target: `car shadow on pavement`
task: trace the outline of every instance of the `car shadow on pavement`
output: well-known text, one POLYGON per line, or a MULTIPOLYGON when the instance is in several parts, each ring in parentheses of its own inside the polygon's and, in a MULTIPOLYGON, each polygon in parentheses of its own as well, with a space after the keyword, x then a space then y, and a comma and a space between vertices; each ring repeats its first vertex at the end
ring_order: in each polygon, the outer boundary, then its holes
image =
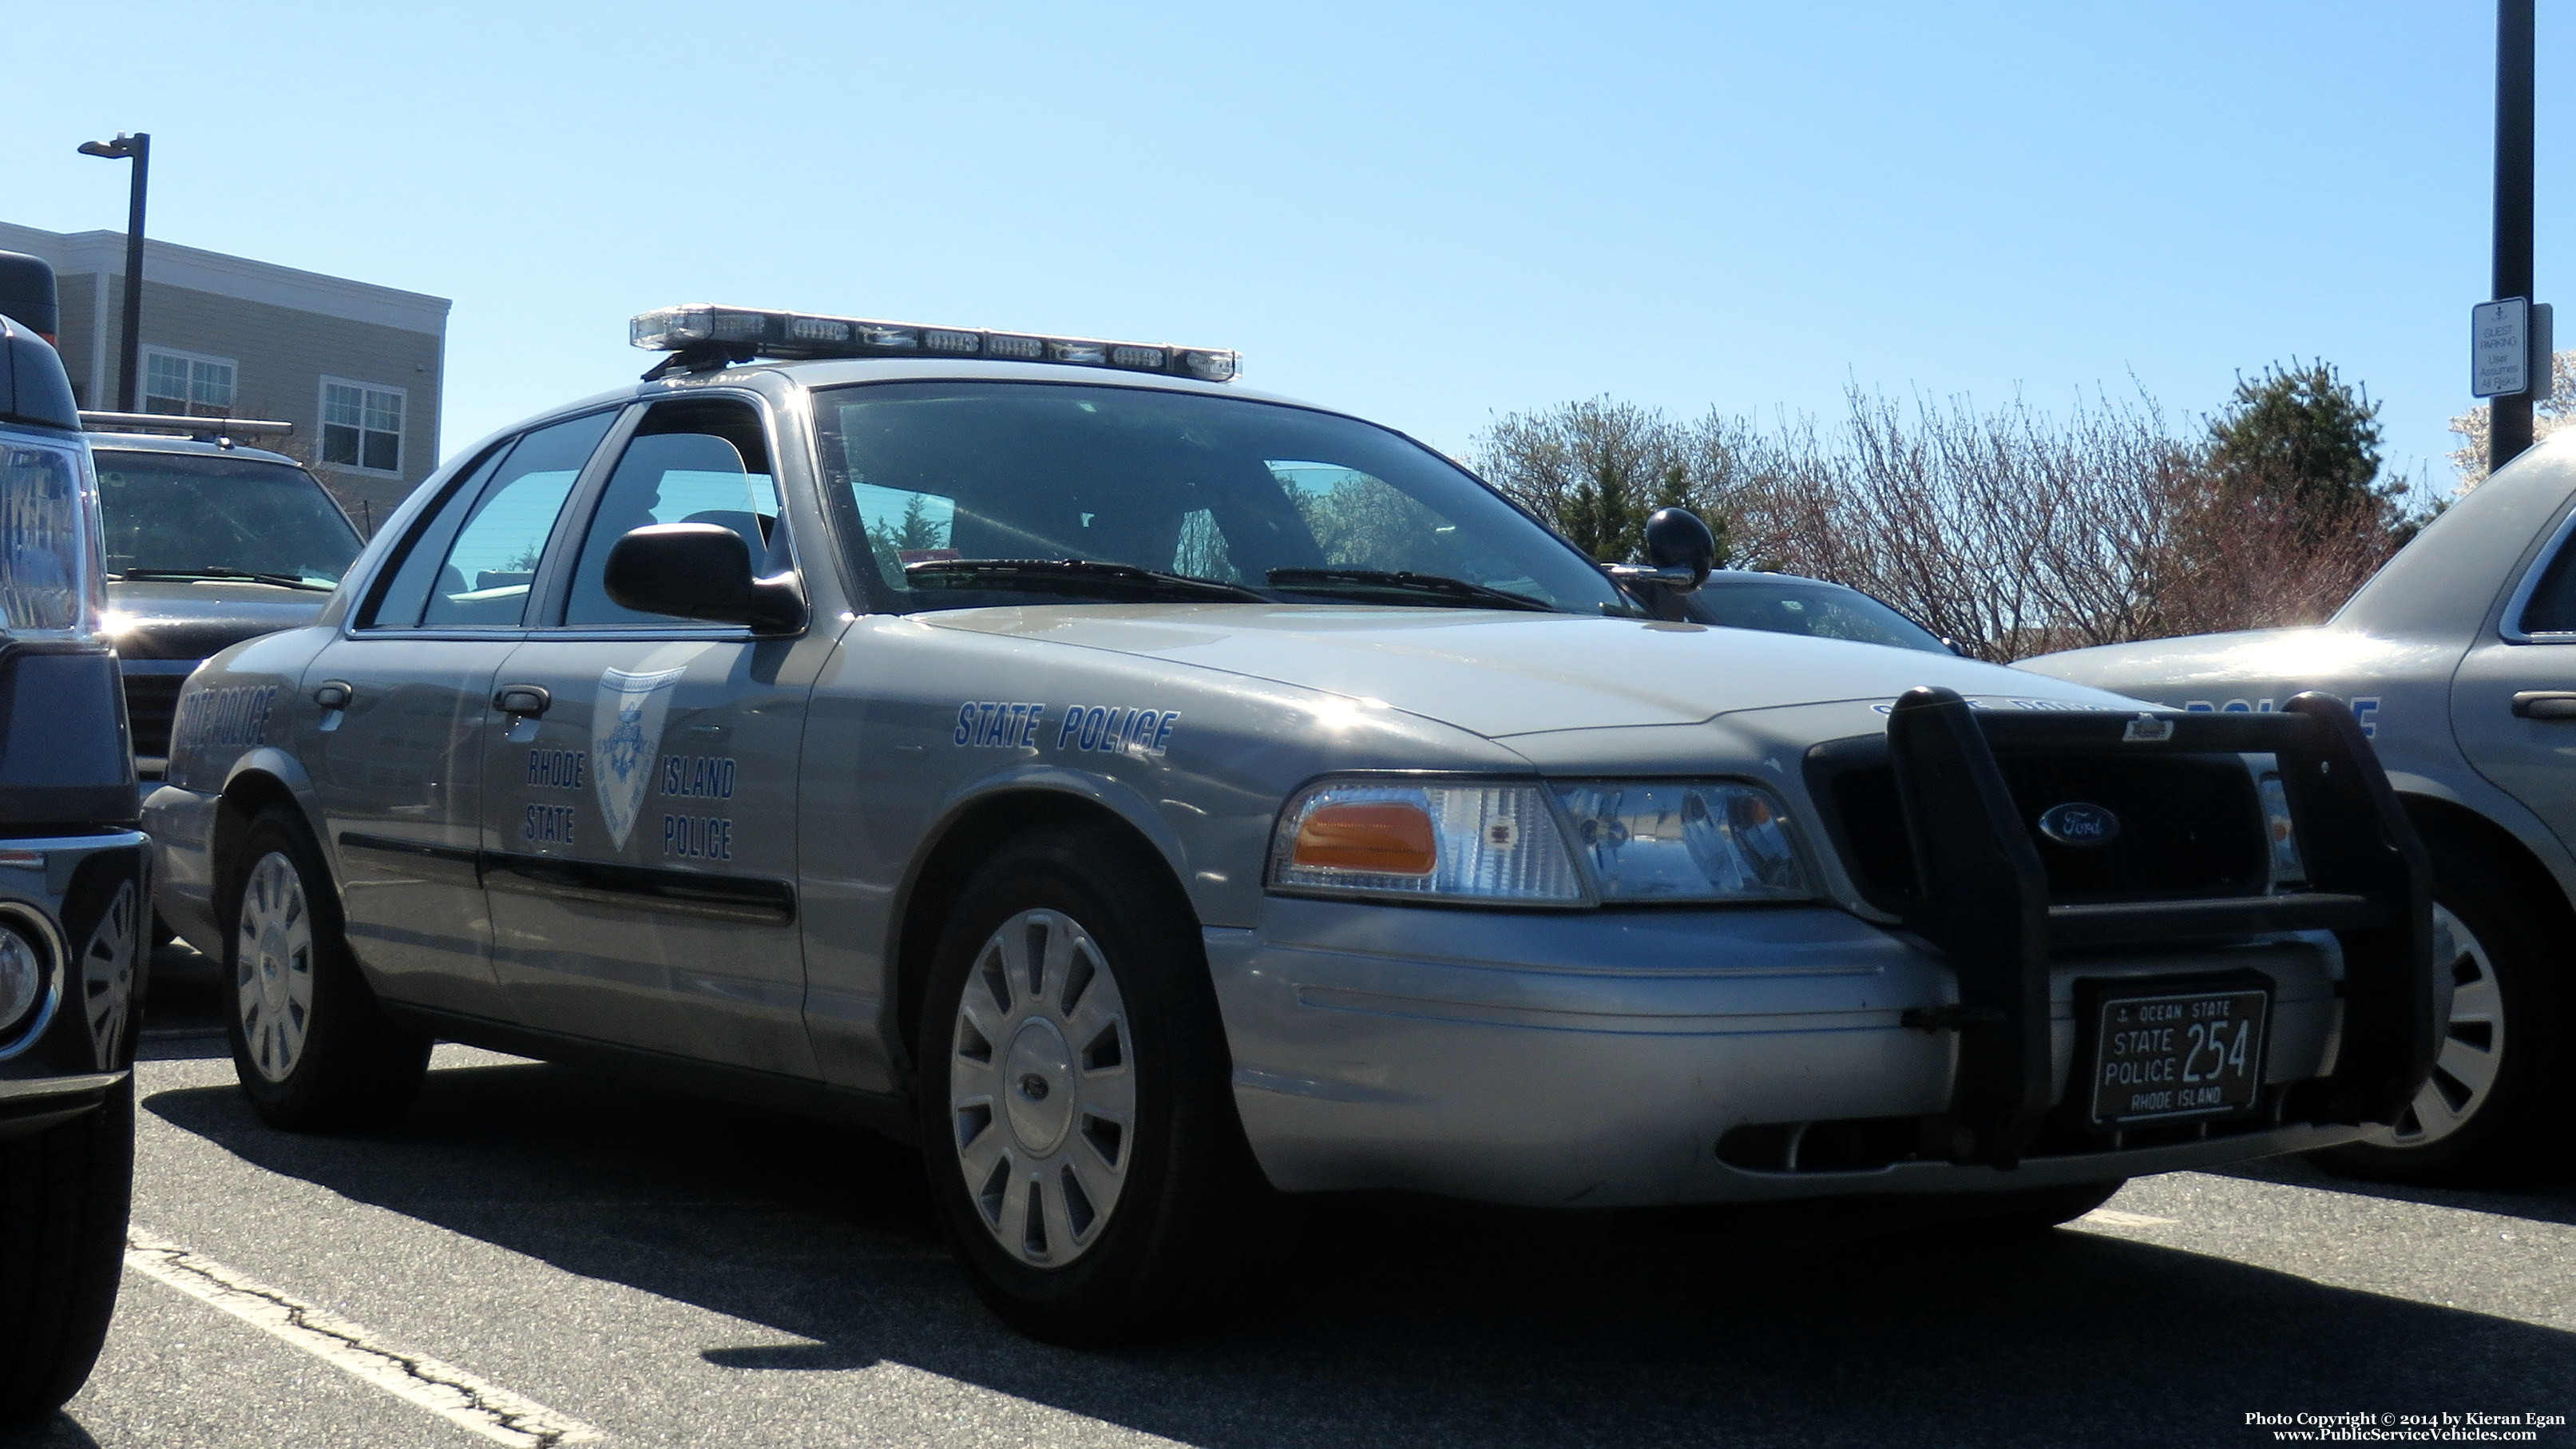
POLYGON ((30 1423, 0 1426, 0 1449, 100 1449, 98 1440, 66 1413, 56 1413, 30 1423))
POLYGON ((1017 1337, 986 1315, 940 1245, 911 1154, 858 1131, 626 1085, 567 1068, 529 1064, 442 1068, 403 1128, 355 1138, 302 1138, 265 1129, 230 1086, 157 1092, 147 1109, 259 1166, 558 1266, 780 1330, 805 1346, 708 1345, 704 1361, 749 1373, 909 1366, 1191 1444, 1236 1449, 1321 1445, 2256 1443, 2247 1413, 2555 1407, 2576 1399, 2576 1334, 2332 1286, 2186 1251, 2078 1231, 2000 1240, 1880 1232, 1834 1212, 1530 1215, 1416 1200, 1329 1202, 1316 1211, 1285 1272, 1222 1334, 1112 1354, 1063 1351, 1017 1337))
POLYGON ((2293 1156, 2247 1163, 2219 1171, 2226 1176, 2322 1191, 2463 1210, 2576 1227, 2576 1175, 2564 1173, 2514 1188, 2466 1189, 2419 1187, 2362 1180, 2329 1173, 2293 1156))

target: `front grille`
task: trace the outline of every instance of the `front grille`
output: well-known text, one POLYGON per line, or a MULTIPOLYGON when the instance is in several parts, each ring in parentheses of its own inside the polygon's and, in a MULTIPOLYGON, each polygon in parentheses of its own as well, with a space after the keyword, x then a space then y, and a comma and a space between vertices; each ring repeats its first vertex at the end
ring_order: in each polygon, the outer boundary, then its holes
POLYGON ((123 679, 134 752, 139 758, 158 758, 167 757, 176 705, 187 676, 129 674, 123 679))
MULTIPOLYGON (((2045 869, 2051 901, 2074 902, 2260 895, 2269 885, 2269 862, 2261 811, 2252 778, 2238 756, 2134 756, 2003 754, 1997 762, 2022 823, 2045 869), (2108 809, 2122 822, 2118 837, 2105 846, 2069 847, 2048 839, 2037 830, 2038 817, 2053 806, 2079 801, 2108 809)), ((1916 891, 1915 863, 1891 767, 1876 762, 1839 770, 1821 796, 1831 803, 1847 863, 1865 895, 1882 902, 1910 898, 1916 891)))

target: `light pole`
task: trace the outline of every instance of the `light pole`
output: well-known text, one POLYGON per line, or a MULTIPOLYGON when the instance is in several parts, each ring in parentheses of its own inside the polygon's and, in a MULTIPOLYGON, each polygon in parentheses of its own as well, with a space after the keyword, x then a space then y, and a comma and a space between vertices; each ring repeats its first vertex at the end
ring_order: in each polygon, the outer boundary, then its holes
POLYGON ((136 412, 145 211, 151 136, 147 133, 120 134, 112 141, 82 143, 77 149, 81 154, 110 159, 132 160, 124 281, 122 333, 118 365, 118 410, 136 412))
MULTIPOLYGON (((2491 298, 2531 298, 2533 283, 2534 124, 2534 0, 2498 0, 2492 290, 2491 298)), ((2533 402, 2551 392, 2552 358, 2534 355, 2525 392, 2490 398, 2489 473, 2493 473, 2531 446, 2533 439, 2533 402)))

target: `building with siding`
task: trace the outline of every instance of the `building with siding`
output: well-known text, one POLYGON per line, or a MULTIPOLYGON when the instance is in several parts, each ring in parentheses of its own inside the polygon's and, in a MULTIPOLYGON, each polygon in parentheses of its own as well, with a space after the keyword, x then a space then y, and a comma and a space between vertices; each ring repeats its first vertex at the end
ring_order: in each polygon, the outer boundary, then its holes
MULTIPOLYGON (((437 465, 444 337, 449 300, 146 238, 136 410, 179 414, 285 420, 296 425, 291 440, 260 442, 307 462, 367 532, 437 465)), ((63 234, 0 222, 0 249, 39 256, 55 266, 61 290, 61 349, 82 408, 115 410, 122 321, 124 234, 106 231, 63 234)))

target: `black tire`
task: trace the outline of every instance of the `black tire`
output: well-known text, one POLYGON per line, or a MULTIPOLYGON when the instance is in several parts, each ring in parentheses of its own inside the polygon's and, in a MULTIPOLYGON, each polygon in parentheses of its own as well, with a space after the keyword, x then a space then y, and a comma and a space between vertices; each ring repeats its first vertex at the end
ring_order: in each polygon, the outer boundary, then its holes
POLYGON ((1936 1231, 1955 1236, 1980 1237, 2014 1237, 2046 1232, 2073 1221, 2102 1206, 2126 1184, 2126 1178, 2104 1182, 2067 1184, 1940 1200, 1936 1205, 1936 1231))
MULTIPOLYGON (((1030 1337, 1075 1347, 1100 1347, 1168 1334, 1208 1323, 1264 1261, 1275 1261, 1285 1241, 1285 1213, 1252 1160, 1231 1097, 1231 1060, 1193 914, 1159 862, 1141 847, 1103 829, 1062 828, 1033 832, 1003 846, 972 876, 946 922, 921 1003, 916 1084, 929 1184, 940 1220, 980 1296, 1001 1318, 1030 1337), (1071 1180, 1072 1159, 1059 1169, 1033 1153, 1021 1132, 1019 1107, 997 1094, 991 1106, 952 1109, 952 1083, 988 1071, 997 1084, 1014 1071, 1018 1048, 1042 1013, 1037 986, 990 1020, 1004 1044, 959 1051, 961 1010, 970 989, 983 993, 972 1008, 990 1017, 998 997, 984 966, 1002 969, 1001 927, 1029 931, 1023 953, 1046 931, 1088 937, 1110 978, 1109 1004, 1124 1025, 1092 1040, 1113 1042, 1132 1106, 1113 1160, 1124 1176, 1087 1240, 1068 1234, 1042 1251, 1070 1261, 1031 1261, 1043 1204, 1064 1214, 1047 1222, 1074 1222, 1078 1184, 1045 1199, 1052 1172, 1071 1180), (1018 1252, 1005 1246, 1006 1192, 1029 1206, 1018 1252), (968 1156, 999 1153, 970 1189, 968 1156), (1023 1015, 1015 1032, 1002 1030, 1015 1010, 1023 1015)), ((1067 1112, 1084 1113, 1094 1067, 1090 1048, 1072 1040, 1094 1028, 1068 1029, 1062 1039, 1074 1045, 1058 1089, 1067 1112)), ((1079 1122, 1053 1139, 1061 1154, 1100 1149, 1100 1138, 1079 1122)), ((1096 986, 1063 987, 1063 1001, 1094 1000, 1096 986)))
POLYGON ((2440 1105, 2421 1096, 2394 1127, 2361 1142, 2309 1153, 2310 1160, 2331 1172, 2363 1179, 2422 1186, 2506 1186, 2561 1176, 2569 1170, 2567 1133, 2576 1116, 2576 1063, 2570 1053, 2571 1004, 2568 980, 2546 943, 2548 934, 2507 873, 2491 868, 2478 853, 2435 848, 2435 906, 2448 911, 2469 935, 2435 969, 2450 971, 2456 1011, 2442 1045, 2445 1057, 2425 1091, 2440 1095, 2440 1105), (2465 1119, 2435 1135, 2422 1130, 2455 1103, 2467 1107, 2465 1119), (2480 997, 2495 1002, 2494 1020, 2463 1019, 2480 997), (2469 1086, 2481 1067, 2490 1079, 2481 1093, 2469 1086))
POLYGON ((88 1378, 103 1343, 116 1302, 125 1245, 131 1190, 135 1122, 132 1078, 128 1077, 95 1109, 31 1135, 0 1143, 0 1423, 16 1422, 51 1412, 74 1395, 88 1378))
POLYGON ((291 1131, 336 1131, 387 1124, 402 1117, 422 1086, 432 1042, 388 1018, 362 976, 345 940, 341 910, 329 873, 301 816, 274 806, 254 819, 224 876, 226 1028, 241 1087, 264 1123, 291 1131), (306 940, 299 950, 280 940, 262 946, 256 923, 295 915, 279 905, 284 877, 271 863, 280 861, 302 903, 306 940), (286 983, 268 1002, 257 1001, 265 978, 286 983))

